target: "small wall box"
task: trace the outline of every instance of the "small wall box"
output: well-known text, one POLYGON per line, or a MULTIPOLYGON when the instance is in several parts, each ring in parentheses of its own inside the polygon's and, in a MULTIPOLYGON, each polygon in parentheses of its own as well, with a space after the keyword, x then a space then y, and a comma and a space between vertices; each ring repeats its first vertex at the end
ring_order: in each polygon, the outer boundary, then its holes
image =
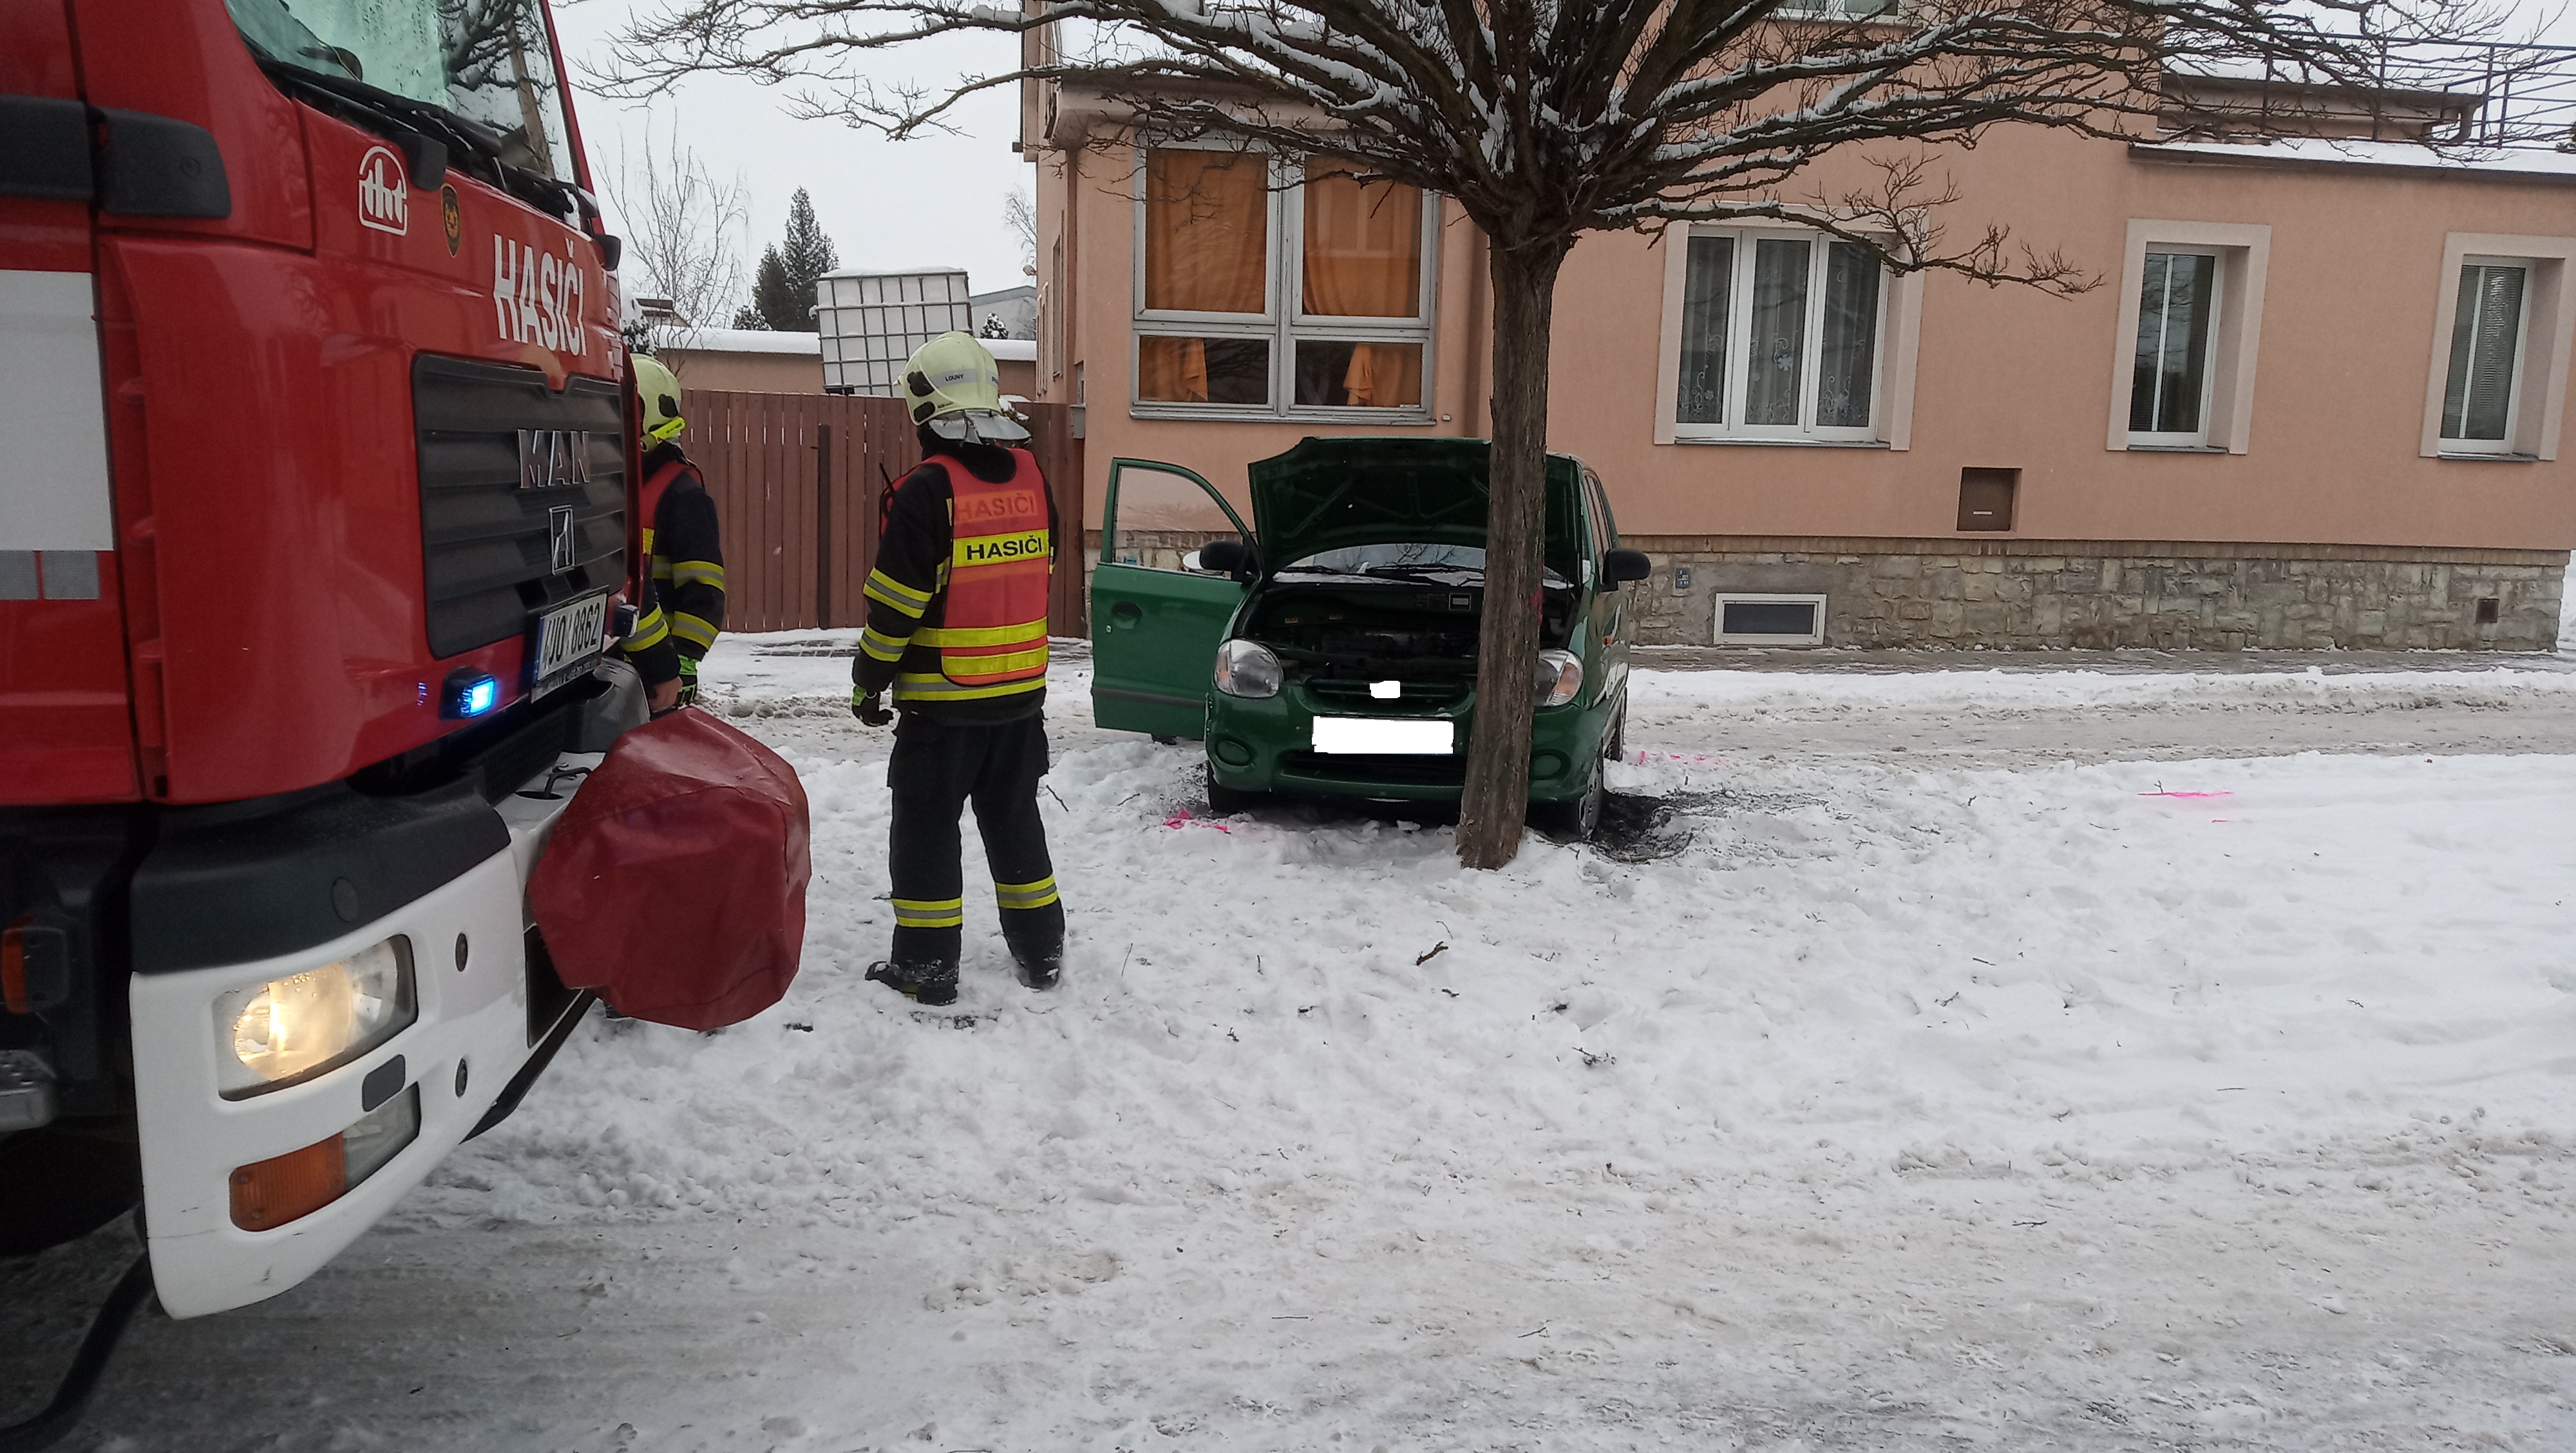
POLYGON ((1824 626, 1827 597, 1821 594, 1751 594, 1733 593, 1715 598, 1715 643, 1722 645, 1774 646, 1821 646, 1824 642, 1824 626))

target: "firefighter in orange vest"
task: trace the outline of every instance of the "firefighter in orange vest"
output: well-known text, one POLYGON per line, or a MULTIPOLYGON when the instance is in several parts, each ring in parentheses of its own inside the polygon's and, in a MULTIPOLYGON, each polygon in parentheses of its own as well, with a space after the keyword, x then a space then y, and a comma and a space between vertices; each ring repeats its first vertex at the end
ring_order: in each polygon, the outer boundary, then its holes
POLYGON ((863 721, 881 727, 894 719, 882 700, 890 688, 899 714, 888 772, 892 801, 890 861, 895 925, 890 955, 867 975, 925 1005, 949 1005, 957 996, 963 920, 960 818, 971 802, 994 883, 1002 930, 1023 986, 1053 988, 1063 961, 1064 921, 1036 795, 1049 761, 1042 714, 1048 654, 1047 609, 1057 520, 1051 491, 1025 441, 1029 432, 1002 407, 997 366, 984 346, 964 332, 949 332, 924 343, 907 364, 904 387, 925 457, 887 496, 878 560, 864 587, 870 610, 854 665, 853 711, 863 721))
POLYGON ((696 701, 700 661, 719 635, 724 617, 725 581, 717 514, 702 479, 676 440, 686 423, 680 412, 679 383, 666 366, 647 356, 632 359, 642 420, 642 546, 649 563, 649 584, 635 630, 623 648, 643 678, 652 710, 657 713, 696 701))

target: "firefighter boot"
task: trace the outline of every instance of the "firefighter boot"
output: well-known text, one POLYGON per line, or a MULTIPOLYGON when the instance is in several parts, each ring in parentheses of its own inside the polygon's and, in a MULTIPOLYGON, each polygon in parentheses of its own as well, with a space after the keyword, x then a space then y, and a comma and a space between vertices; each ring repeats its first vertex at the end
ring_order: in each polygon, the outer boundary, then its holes
POLYGON ((1062 965, 1062 951, 1059 945, 1055 950, 1027 956, 1015 955, 1017 978, 1022 985, 1033 990, 1052 990, 1059 982, 1062 965))
POLYGON ((956 961, 951 959, 938 962, 876 962, 866 972, 867 980, 882 983, 920 1004, 936 1007, 954 1004, 958 993, 958 970, 956 961))
POLYGON ((1052 903, 1037 911, 1006 911, 1002 914, 1004 937, 1014 960, 1019 983, 1035 991, 1055 988, 1061 974, 1065 925, 1061 906, 1052 903))

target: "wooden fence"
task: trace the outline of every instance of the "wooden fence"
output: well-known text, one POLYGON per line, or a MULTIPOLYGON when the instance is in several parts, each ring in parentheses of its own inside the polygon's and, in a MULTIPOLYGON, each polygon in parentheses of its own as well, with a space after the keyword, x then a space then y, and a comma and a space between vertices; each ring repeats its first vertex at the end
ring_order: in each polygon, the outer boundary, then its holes
MULTIPOLYGON (((899 398, 688 390, 682 402, 689 425, 682 442, 706 480, 719 514, 727 576, 726 631, 761 631, 818 627, 855 628, 866 623, 865 579, 875 562, 882 491, 920 461, 916 433, 899 398)), ((1059 521, 1056 569, 1050 599, 1050 634, 1077 637, 1087 635, 1084 578, 1079 555, 1083 514, 1081 443, 1072 437, 1070 411, 1065 405, 1023 405, 1033 437, 1029 444, 1053 489, 1059 521)))

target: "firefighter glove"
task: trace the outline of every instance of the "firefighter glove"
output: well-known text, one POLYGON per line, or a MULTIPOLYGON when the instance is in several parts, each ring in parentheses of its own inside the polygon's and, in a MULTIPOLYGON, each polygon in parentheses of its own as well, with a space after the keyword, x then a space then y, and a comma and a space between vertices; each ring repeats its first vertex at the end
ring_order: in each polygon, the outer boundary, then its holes
POLYGON ((894 713, 883 704, 880 693, 864 692, 854 689, 852 700, 852 712, 857 718, 867 725, 881 727, 889 725, 894 719, 894 713))

